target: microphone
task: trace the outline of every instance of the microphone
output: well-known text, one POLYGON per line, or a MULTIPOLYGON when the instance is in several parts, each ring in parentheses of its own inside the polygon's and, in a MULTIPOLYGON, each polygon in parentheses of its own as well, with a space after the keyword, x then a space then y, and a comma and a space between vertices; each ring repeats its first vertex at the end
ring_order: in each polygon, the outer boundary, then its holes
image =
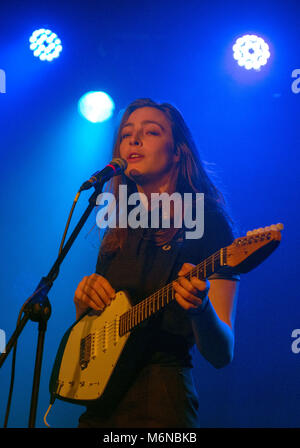
POLYGON ((100 181, 104 183, 111 179, 113 177, 121 174, 126 170, 127 166, 127 161, 121 158, 114 158, 105 168, 100 171, 95 172, 88 181, 84 182, 81 187, 79 191, 87 190, 96 185, 100 181))

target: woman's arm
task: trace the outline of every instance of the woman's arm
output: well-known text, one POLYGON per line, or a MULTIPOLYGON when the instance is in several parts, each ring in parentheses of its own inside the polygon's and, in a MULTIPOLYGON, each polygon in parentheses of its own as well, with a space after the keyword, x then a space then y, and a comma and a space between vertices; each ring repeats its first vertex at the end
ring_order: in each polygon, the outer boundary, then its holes
MULTIPOLYGON (((233 357, 234 341, 234 324, 236 303, 238 291, 239 282, 232 280, 218 279, 214 279, 209 282, 200 280, 196 278, 189 280, 185 278, 180 278, 179 282, 174 282, 174 288, 176 292, 175 297, 178 303, 186 310, 190 317, 197 347, 202 355, 213 365, 217 368, 223 367, 230 363, 233 357)), ((182 268, 179 275, 183 276, 194 266, 186 263, 182 268)))
POLYGON ((238 295, 238 282, 224 279, 215 279, 210 281, 210 289, 208 294, 209 300, 203 312, 196 313, 191 316, 191 320, 197 346, 201 354, 213 365, 217 368, 224 367, 232 361, 234 348, 234 318, 237 295, 238 295))

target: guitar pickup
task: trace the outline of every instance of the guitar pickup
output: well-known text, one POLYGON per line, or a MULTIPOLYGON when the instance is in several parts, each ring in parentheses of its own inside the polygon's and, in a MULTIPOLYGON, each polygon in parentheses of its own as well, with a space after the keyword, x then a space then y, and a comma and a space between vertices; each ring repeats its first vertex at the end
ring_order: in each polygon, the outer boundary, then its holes
POLYGON ((119 339, 119 331, 120 321, 120 317, 121 316, 117 315, 115 320, 114 321, 114 344, 116 345, 118 343, 119 339))
POLYGON ((105 324, 103 328, 102 346, 102 350, 105 352, 108 348, 109 329, 109 325, 108 322, 105 322, 105 324))

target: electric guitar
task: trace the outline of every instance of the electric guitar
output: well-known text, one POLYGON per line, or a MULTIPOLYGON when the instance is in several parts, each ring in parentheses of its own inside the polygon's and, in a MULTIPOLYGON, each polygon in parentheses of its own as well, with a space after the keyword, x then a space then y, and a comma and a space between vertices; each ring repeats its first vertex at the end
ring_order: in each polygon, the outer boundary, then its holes
MULTIPOLYGON (((135 329, 174 300, 174 291, 171 282, 136 305, 132 306, 130 299, 124 291, 117 292, 115 299, 101 312, 95 313, 87 312, 66 332, 60 344, 50 381, 50 392, 53 399, 57 398, 79 404, 85 404, 91 401, 100 399, 108 388, 115 389, 111 384, 115 377, 120 379, 116 381, 122 382, 126 376, 129 362, 123 364, 122 357, 126 351, 126 343, 135 329)), ((215 272, 225 269, 237 273, 246 273, 253 269, 265 260, 279 245, 281 238, 282 223, 268 227, 249 231, 245 237, 235 239, 232 244, 217 251, 192 269, 185 277, 189 279, 193 276, 204 280, 215 272)))

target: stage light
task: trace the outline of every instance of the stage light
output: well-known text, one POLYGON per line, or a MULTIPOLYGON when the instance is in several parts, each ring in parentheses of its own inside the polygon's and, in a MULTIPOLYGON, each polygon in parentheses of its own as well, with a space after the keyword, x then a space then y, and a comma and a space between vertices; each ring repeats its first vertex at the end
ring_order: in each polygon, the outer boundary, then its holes
POLYGON ((91 122, 96 123, 105 121, 109 119, 112 115, 115 107, 114 103, 112 99, 109 95, 104 92, 98 91, 92 91, 83 95, 80 99, 78 104, 78 108, 81 115, 86 119, 91 122))
POLYGON ((55 33, 48 29, 41 28, 33 32, 29 40, 30 44, 30 48, 33 52, 34 56, 39 58, 42 61, 51 61, 59 56, 62 49, 61 41, 55 33))
POLYGON ((248 34, 238 38, 232 48, 234 53, 233 56, 239 65, 247 70, 260 70, 260 67, 266 65, 267 61, 270 56, 269 46, 262 38, 255 35, 250 35, 248 34))

